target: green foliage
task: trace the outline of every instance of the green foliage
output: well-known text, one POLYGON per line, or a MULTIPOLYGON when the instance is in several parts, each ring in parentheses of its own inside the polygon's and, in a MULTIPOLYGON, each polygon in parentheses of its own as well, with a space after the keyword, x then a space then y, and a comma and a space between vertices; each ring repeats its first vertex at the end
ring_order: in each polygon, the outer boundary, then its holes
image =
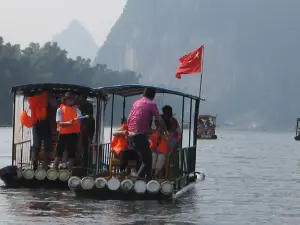
MULTIPOLYGON (((45 83, 49 82, 58 83, 65 83, 82 85, 94 87, 109 85, 129 83, 139 83, 141 75, 137 75, 134 71, 115 71, 108 69, 106 65, 98 64, 95 66, 91 66, 91 60, 82 58, 79 56, 74 60, 67 57, 67 51, 63 50, 55 43, 48 42, 42 47, 36 43, 30 43, 29 46, 22 50, 20 49, 20 45, 12 45, 9 43, 4 43, 3 37, 0 37, 0 73, 1 77, 0 92, 0 100, 3 106, 0 121, 0 125, 9 125, 11 120, 12 100, 9 95, 9 91, 12 86, 33 83, 45 83)), ((117 105, 121 107, 121 103, 117 105)))

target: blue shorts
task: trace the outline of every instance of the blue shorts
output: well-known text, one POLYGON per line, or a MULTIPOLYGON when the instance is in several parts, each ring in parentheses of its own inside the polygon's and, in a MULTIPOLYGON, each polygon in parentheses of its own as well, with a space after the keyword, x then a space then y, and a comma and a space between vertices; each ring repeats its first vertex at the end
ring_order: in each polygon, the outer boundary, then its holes
POLYGON ((43 141, 44 147, 44 151, 47 152, 51 152, 52 150, 52 132, 38 132, 38 131, 33 129, 32 131, 33 139, 33 152, 40 152, 41 148, 41 145, 43 141))

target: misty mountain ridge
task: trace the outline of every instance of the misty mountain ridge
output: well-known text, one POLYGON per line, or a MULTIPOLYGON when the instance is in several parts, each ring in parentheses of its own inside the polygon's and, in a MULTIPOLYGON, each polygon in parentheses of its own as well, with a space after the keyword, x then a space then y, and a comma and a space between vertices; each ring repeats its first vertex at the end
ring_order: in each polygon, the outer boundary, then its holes
POLYGON ((175 72, 179 64, 178 59, 185 54, 205 44, 204 55, 203 88, 202 97, 206 98, 207 102, 201 104, 201 111, 218 113, 220 121, 233 121, 237 120, 245 123, 258 121, 268 126, 291 127, 300 113, 298 102, 300 79, 300 69, 298 61, 300 30, 296 28, 300 19, 300 2, 295 0, 286 2, 279 0, 255 0, 251 1, 241 0, 234 0, 222 1, 216 0, 206 1, 192 0, 188 1, 176 0, 128 0, 123 12, 107 37, 106 41, 99 49, 94 63, 105 63, 111 68, 119 70, 131 69, 143 74, 142 83, 162 85, 172 88, 179 88, 196 95, 199 87, 199 75, 186 75, 180 80, 175 79, 175 72))
POLYGON ((68 52, 68 56, 74 59, 78 56, 85 58, 89 58, 93 60, 96 54, 98 48, 99 48, 95 42, 92 36, 81 23, 77 20, 73 20, 62 32, 58 34, 53 38, 53 42, 57 42, 60 47, 68 52))

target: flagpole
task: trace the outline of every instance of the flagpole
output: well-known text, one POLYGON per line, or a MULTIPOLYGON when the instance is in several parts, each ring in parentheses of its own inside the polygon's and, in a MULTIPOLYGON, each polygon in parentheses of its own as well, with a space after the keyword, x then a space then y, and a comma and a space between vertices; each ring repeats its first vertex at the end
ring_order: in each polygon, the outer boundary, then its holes
POLYGON ((203 72, 203 68, 204 54, 204 46, 203 44, 202 55, 202 61, 201 59, 202 63, 201 61, 202 66, 201 64, 201 71, 200 80, 199 95, 200 101, 201 103, 201 98, 202 84, 203 72))

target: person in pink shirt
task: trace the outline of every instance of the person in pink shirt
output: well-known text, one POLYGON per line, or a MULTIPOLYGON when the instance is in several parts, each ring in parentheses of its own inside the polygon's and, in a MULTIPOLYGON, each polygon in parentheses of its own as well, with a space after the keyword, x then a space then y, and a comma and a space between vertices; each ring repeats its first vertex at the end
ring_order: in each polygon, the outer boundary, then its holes
POLYGON ((159 112, 157 105, 152 101, 155 97, 155 88, 150 87, 146 88, 143 94, 143 97, 134 102, 131 109, 130 113, 128 117, 128 137, 129 145, 135 150, 139 153, 142 163, 142 164, 137 174, 137 179, 143 179, 150 180, 152 171, 152 153, 150 147, 148 136, 151 130, 151 124, 154 116, 159 123, 163 134, 167 135, 167 131, 166 126, 159 112))

